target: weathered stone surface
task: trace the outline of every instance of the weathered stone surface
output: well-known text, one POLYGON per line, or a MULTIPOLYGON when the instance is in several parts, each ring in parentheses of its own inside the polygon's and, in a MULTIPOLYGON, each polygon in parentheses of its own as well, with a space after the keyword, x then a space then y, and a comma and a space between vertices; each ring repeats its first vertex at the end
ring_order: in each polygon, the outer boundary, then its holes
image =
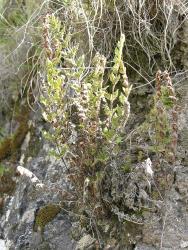
POLYGON ((0 240, 0 250, 7 250, 5 243, 5 241, 4 240, 0 240))
POLYGON ((86 236, 83 236, 77 244, 76 249, 77 250, 81 250, 92 249, 90 250, 95 249, 94 246, 92 246, 95 241, 96 240, 89 235, 84 235, 86 236))
POLYGON ((188 248, 188 241, 184 241, 182 240, 180 244, 180 247, 183 249, 188 248))
POLYGON ((45 205, 51 203, 58 204, 62 199, 60 191, 66 189, 66 180, 64 175, 65 167, 63 163, 48 156, 49 146, 44 143, 37 156, 34 157, 27 162, 24 167, 32 172, 45 185, 38 185, 31 180, 28 176, 21 176, 17 177, 17 184, 15 192, 13 196, 5 202, 4 213, 0 221, 0 225, 3 230, 2 234, 5 240, 7 249, 9 250, 34 249, 43 249, 70 250, 74 249, 74 243, 71 238, 70 232, 71 226, 71 222, 68 216, 62 211, 50 222, 45 227, 43 235, 38 232, 33 232, 36 210, 45 205))
POLYGON ((137 250, 157 250, 155 247, 149 246, 145 244, 144 244, 140 243, 142 244, 137 244, 136 248, 134 249, 137 250))

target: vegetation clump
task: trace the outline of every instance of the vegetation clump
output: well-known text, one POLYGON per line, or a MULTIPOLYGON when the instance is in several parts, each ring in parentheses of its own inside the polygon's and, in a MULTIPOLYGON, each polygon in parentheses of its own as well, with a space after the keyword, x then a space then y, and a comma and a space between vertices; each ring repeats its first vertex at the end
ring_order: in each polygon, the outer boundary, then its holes
MULTIPOLYGON (((85 67, 84 56, 78 55, 79 46, 74 43, 73 37, 55 16, 47 14, 44 20, 44 44, 46 52, 46 70, 47 78, 42 87, 43 93, 41 100, 43 107, 43 116, 52 126, 50 132, 45 133, 46 137, 58 148, 52 153, 68 164, 68 177, 73 187, 76 211, 87 220, 91 220, 94 227, 97 225, 102 227, 101 218, 117 216, 119 222, 126 221, 135 221, 139 224, 143 224, 142 217, 143 206, 146 211, 155 207, 150 200, 150 196, 153 174, 151 158, 145 159, 141 151, 136 162, 131 162, 131 156, 127 146, 124 142, 126 138, 126 126, 130 113, 130 104, 128 100, 131 88, 123 61, 123 48, 126 37, 122 34, 115 50, 112 68, 107 70, 106 63, 106 58, 98 53, 93 57, 91 67, 85 67), (126 153, 122 154, 124 148, 126 153)), ((168 134, 168 128, 176 128, 168 123, 176 118, 168 116, 176 106, 175 94, 168 73, 164 77, 164 87, 160 87, 162 79, 156 85, 156 91, 154 99, 154 108, 150 115, 150 121, 147 126, 152 132, 150 147, 155 147, 155 154, 161 152, 161 143, 166 148, 167 144, 171 149, 172 138, 168 134), (161 105, 164 112, 161 116, 161 105)))
POLYGON ((77 206, 83 210, 83 206, 89 213, 93 212, 100 215, 104 208, 101 202, 100 185, 106 167, 120 151, 120 145, 123 141, 124 129, 130 114, 130 105, 128 99, 131 89, 126 73, 126 69, 123 63, 122 56, 125 37, 122 35, 117 45, 113 62, 113 66, 110 72, 105 72, 106 58, 98 53, 94 56, 91 69, 87 72, 84 63, 84 58, 77 56, 78 46, 73 44, 71 40, 71 34, 68 34, 57 18, 50 15, 46 17, 44 25, 45 39, 45 44, 47 59, 46 69, 47 73, 47 81, 43 87, 43 96, 41 100, 44 108, 43 117, 52 124, 52 131, 46 135, 57 147, 59 151, 54 154, 63 159, 70 165, 68 176, 75 190, 75 194, 77 198, 77 206), (105 74, 109 74, 108 81, 105 81, 105 74), (116 86, 120 83, 120 88, 116 86))
POLYGON ((129 82, 123 60, 123 48, 126 37, 122 34, 115 50, 112 68, 108 69, 106 59, 103 55, 96 53, 89 68, 85 66, 85 57, 78 54, 79 46, 74 41, 74 36, 61 24, 60 20, 53 15, 47 14, 44 20, 44 46, 46 53, 46 72, 47 78, 42 87, 43 93, 41 100, 43 107, 43 116, 52 126, 50 132, 45 132, 45 136, 58 148, 52 153, 68 164, 68 177, 73 187, 76 211, 87 220, 91 220, 93 225, 97 225, 102 227, 101 218, 117 216, 119 222, 126 221, 132 221, 142 225, 144 219, 142 211, 153 210, 156 204, 150 199, 152 187, 154 189, 152 162, 148 155, 152 152, 162 159, 166 159, 170 162, 175 162, 177 139, 177 101, 169 74, 158 72, 156 78, 156 89, 154 95, 154 104, 146 122, 141 127, 141 138, 144 133, 148 133, 149 142, 138 146, 143 149, 138 152, 138 156, 135 162, 131 162, 131 146, 126 144, 126 127, 130 113, 129 95, 132 87, 129 82))
POLYGON ((42 234, 44 230, 46 225, 54 219, 61 210, 60 206, 55 204, 48 204, 43 207, 38 209, 36 212, 35 216, 34 231, 40 231, 42 234))
POLYGON ((147 131, 150 141, 148 152, 153 152, 157 154, 159 159, 166 159, 170 163, 174 163, 176 158, 177 143, 178 137, 178 109, 177 100, 174 88, 170 77, 167 71, 164 72, 158 71, 156 75, 156 87, 154 97, 154 103, 152 108, 145 122, 141 126, 141 133, 145 133, 147 131))

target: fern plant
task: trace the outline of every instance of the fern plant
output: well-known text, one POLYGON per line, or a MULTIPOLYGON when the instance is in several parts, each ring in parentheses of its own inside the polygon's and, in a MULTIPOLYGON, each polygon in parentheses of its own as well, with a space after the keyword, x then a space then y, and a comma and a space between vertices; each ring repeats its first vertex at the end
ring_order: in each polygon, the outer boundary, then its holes
POLYGON ((47 79, 43 87, 43 97, 40 99, 44 109, 43 116, 48 122, 52 124, 52 128, 50 132, 46 134, 50 141, 57 145, 58 150, 55 155, 66 160, 69 164, 69 178, 75 189, 79 206, 83 206, 83 198, 86 207, 90 206, 90 211, 95 210, 97 204, 101 206, 100 201, 100 193, 98 184, 107 163, 117 154, 120 149, 119 145, 123 139, 124 128, 128 119, 130 111, 130 105, 128 99, 131 90, 126 73, 126 69, 123 63, 122 57, 124 41, 125 41, 124 35, 122 35, 116 47, 112 70, 109 72, 105 71, 106 62, 106 58, 98 53, 94 56, 91 68, 85 67, 84 56, 78 56, 79 45, 75 45, 71 35, 54 15, 47 15, 44 24, 44 41, 46 53, 46 69, 47 79), (109 80, 105 81, 107 73, 109 76, 109 80), (120 84, 120 88, 116 86, 120 84))
POLYGON ((164 159, 170 163, 174 163, 176 158, 176 152, 178 136, 178 109, 177 100, 174 88, 170 77, 168 72, 164 72, 158 71, 156 75, 156 87, 154 95, 154 104, 145 122, 141 125, 140 129, 141 133, 149 132, 150 145, 149 150, 155 153, 158 157, 158 159, 164 159))

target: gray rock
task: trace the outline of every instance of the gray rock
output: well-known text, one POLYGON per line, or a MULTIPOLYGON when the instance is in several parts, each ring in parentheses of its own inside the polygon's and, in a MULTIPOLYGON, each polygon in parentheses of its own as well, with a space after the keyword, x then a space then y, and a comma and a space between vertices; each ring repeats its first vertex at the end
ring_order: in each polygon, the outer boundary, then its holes
POLYGON ((0 240, 0 250, 7 250, 5 243, 5 241, 1 239, 0 240))
POLYGON ((135 249, 136 250, 157 250, 155 247, 149 246, 145 244, 140 243, 139 245, 138 243, 135 249))
POLYGON ((188 249, 188 241, 181 241, 180 243, 180 247, 183 249, 186 249, 184 248, 188 249))
POLYGON ((95 242, 96 240, 89 235, 86 235, 82 237, 79 241, 76 246, 76 250, 80 250, 93 249, 92 246, 95 242))
POLYGON ((65 175, 65 165, 60 161, 58 161, 48 155, 49 146, 43 143, 43 146, 36 156, 26 163, 24 167, 33 173, 37 178, 37 184, 34 182, 29 177, 24 175, 17 177, 17 184, 15 192, 11 199, 7 200, 5 209, 6 213, 2 217, 0 221, 0 227, 3 228, 3 234, 8 250, 23 250, 27 249, 34 250, 32 249, 40 250, 45 249, 68 250, 73 250, 75 244, 71 237, 71 221, 67 214, 61 212, 45 226, 43 235, 39 232, 33 232, 33 228, 37 209, 49 203, 59 204, 62 198, 60 190, 65 190, 67 186, 65 175), (39 180, 43 185, 38 184, 39 180))

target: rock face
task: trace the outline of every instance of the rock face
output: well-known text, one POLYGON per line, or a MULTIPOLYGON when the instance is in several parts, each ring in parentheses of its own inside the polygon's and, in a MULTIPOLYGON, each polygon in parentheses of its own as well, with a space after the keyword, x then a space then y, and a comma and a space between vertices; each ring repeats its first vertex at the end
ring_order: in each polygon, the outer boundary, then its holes
POLYGON ((0 240, 0 249, 2 250, 6 250, 5 240, 4 242, 4 240, 0 240))
MULTIPOLYGON (((56 249, 63 250, 74 249, 74 243, 71 238, 70 233, 71 223, 67 214, 60 209, 58 214, 56 216, 46 223, 43 234, 40 231, 34 232, 33 228, 36 217, 36 211, 49 204, 58 204, 61 200, 61 190, 56 189, 56 187, 61 187, 62 191, 66 186, 66 181, 64 178, 64 173, 65 167, 62 163, 57 161, 52 158, 47 156, 48 149, 44 143, 37 156, 32 158, 25 166, 25 167, 38 177, 36 184, 27 176, 22 175, 17 178, 17 186, 13 196, 7 199, 5 203, 4 212, 5 212, 1 219, 1 225, 3 237, 5 240, 7 249, 13 250, 17 249, 56 249), (46 189, 46 185, 48 185, 48 189, 46 189)), ((47 212, 43 219, 45 220, 47 216, 47 212)))
POLYGON ((95 241, 95 239, 93 239, 90 235, 86 235, 84 236, 83 236, 77 244, 76 249, 77 250, 87 249, 91 249, 92 250, 93 248, 93 246, 92 246, 95 241))

